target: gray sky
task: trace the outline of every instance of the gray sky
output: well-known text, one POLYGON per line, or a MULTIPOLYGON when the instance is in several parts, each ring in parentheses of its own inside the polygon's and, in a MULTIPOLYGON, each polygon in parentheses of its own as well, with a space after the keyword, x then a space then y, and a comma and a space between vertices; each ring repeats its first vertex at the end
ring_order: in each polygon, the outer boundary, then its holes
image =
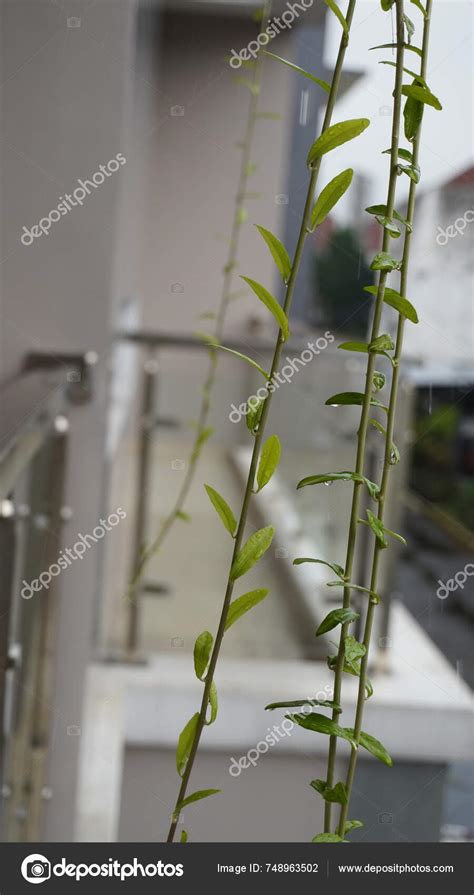
MULTIPOLYGON (((419 188, 425 190, 447 181, 474 162, 473 108, 473 46, 474 0, 434 0, 431 29, 430 52, 427 81, 430 88, 439 98, 443 106, 442 113, 426 107, 423 124, 421 155, 422 181, 419 188)), ((378 60, 394 58, 392 49, 368 52, 368 47, 393 41, 391 14, 381 11, 380 0, 358 0, 346 60, 346 66, 366 73, 338 104, 333 121, 366 116, 372 124, 363 135, 328 155, 323 170, 323 181, 328 180, 348 166, 370 178, 366 201, 371 204, 386 201, 388 157, 379 153, 390 145, 391 118, 383 113, 383 107, 392 104, 394 68, 378 64, 378 60)), ((325 57, 328 65, 333 64, 340 36, 340 27, 334 15, 328 13, 328 31, 325 57)), ((422 16, 414 4, 406 2, 406 11, 415 24, 414 45, 421 46, 422 16)), ((418 70, 419 59, 414 53, 407 53, 405 63, 411 69, 418 70)), ((339 214, 344 213, 344 200, 340 203, 339 214)), ((404 194, 409 180, 403 177, 404 194)))

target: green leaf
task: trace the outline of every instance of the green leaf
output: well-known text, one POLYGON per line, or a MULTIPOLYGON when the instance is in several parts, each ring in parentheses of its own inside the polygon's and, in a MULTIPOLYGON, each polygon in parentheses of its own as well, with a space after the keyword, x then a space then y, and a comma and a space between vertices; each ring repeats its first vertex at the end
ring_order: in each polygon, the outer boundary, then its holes
POLYGON ((378 371, 374 371, 372 375, 373 388, 377 391, 381 390, 385 386, 386 378, 384 374, 378 371))
POLYGON ((230 606, 225 626, 225 630, 227 630, 243 615, 259 603, 268 595, 269 591, 268 589, 258 589, 247 593, 238 598, 231 603, 230 606))
POLYGON ((377 500, 379 492, 378 486, 362 475, 355 472, 345 471, 339 473, 332 473, 309 476, 301 480, 297 486, 297 490, 308 485, 312 485, 335 481, 346 481, 350 480, 365 484, 372 498, 377 500))
POLYGON ((250 278, 244 276, 240 277, 250 286, 257 296, 273 315, 279 326, 284 340, 288 339, 289 331, 289 326, 288 319, 283 309, 271 293, 262 285, 250 278))
POLYGON ((370 122, 368 119, 354 119, 338 123, 327 128, 318 138, 311 147, 308 154, 307 161, 308 166, 311 166, 325 154, 353 139, 359 135, 369 126, 370 122))
MULTIPOLYGON (((348 405, 359 406, 363 406, 365 398, 364 394, 359 392, 346 392, 344 393, 340 393, 332 396, 326 400, 325 404, 329 406, 343 406, 348 405)), ((371 397, 370 402, 371 406, 376 406, 386 411, 388 408, 376 399, 371 397)))
POLYGON ((321 794, 326 802, 337 803, 343 805, 347 804, 348 800, 348 797, 346 785, 342 782, 338 782, 333 788, 327 786, 327 782, 319 779, 311 781, 310 785, 319 793, 321 794))
POLYGON ((381 0, 381 6, 383 11, 389 11, 394 4, 395 0, 381 0))
POLYGON ((348 341, 343 343, 338 346, 338 349, 363 353, 368 353, 368 345, 366 342, 356 341, 348 341))
POLYGON ((218 344, 211 346, 227 352, 238 358, 243 360, 254 368, 257 369, 266 380, 270 378, 268 373, 255 361, 251 358, 245 355, 238 351, 226 347, 218 344))
POLYGON ((208 631, 203 631, 197 638, 194 647, 194 666, 196 675, 199 680, 203 680, 208 666, 213 644, 213 635, 208 631))
MULTIPOLYGON (((413 159, 413 155, 411 151, 401 148, 399 148, 397 153, 399 157, 411 163, 412 163, 413 159)), ((386 154, 391 155, 391 148, 386 150, 381 154, 386 154)), ((395 212, 395 217, 397 214, 395 212)), ((399 218, 402 220, 404 219, 399 218)))
POLYGON ((292 721, 305 729, 331 736, 337 736, 344 739, 350 743, 353 748, 355 748, 355 742, 353 732, 339 726, 335 722, 323 715, 318 713, 310 713, 306 715, 292 714, 286 716, 286 718, 292 721))
POLYGON ((350 820, 345 822, 344 831, 345 834, 349 832, 354 829, 360 828, 364 826, 363 822, 362 822, 358 820, 350 820))
POLYGON ((414 183, 418 184, 420 180, 421 176, 421 171, 419 165, 408 164, 410 165, 398 165, 397 169, 399 174, 405 173, 414 183))
POLYGON ((181 777, 183 776, 194 740, 200 716, 199 713, 195 713, 185 726, 182 731, 179 737, 176 753, 176 765, 178 773, 181 777))
POLYGON ((374 598, 374 602, 380 602, 380 598, 376 592, 369 589, 369 588, 348 582, 344 582, 336 581, 334 582, 328 582, 326 586, 333 587, 345 587, 362 592, 370 594, 370 596, 374 598))
POLYGON ((386 534, 403 544, 405 546, 407 546, 407 542, 405 538, 399 534, 385 527, 384 528, 385 534, 386 534))
POLYGON ((375 270, 387 271, 398 270, 401 268, 401 262, 387 252, 378 252, 374 258, 370 266, 370 269, 375 270))
POLYGON ((295 558, 293 561, 293 565, 297 565, 305 563, 311 563, 322 564, 330 568, 337 576, 344 580, 344 571, 343 567, 337 564, 328 562, 318 559, 302 557, 300 558, 295 558))
POLYGON ((208 485, 204 485, 205 488, 210 500, 221 519, 225 527, 233 537, 237 528, 237 523, 232 511, 222 496, 214 489, 208 485))
POLYGON ((180 843, 186 843, 188 840, 188 836, 187 832, 183 829, 181 832, 180 839, 180 843))
POLYGON ((216 719, 218 711, 218 700, 217 689, 214 681, 212 681, 210 689, 209 698, 209 704, 211 711, 209 719, 205 721, 207 726, 211 725, 216 719))
MULTIPOLYGON (((412 322, 416 324, 420 321, 419 320, 416 310, 409 300, 401 296, 399 292, 389 287, 385 287, 384 296, 384 303, 385 303, 396 310, 403 316, 412 322)), ((366 286, 363 290, 371 294, 377 295, 378 289, 374 286, 366 286)))
POLYGON ((198 449, 202 447, 205 442, 211 437, 214 431, 213 427, 206 427, 201 430, 196 440, 196 448, 198 449))
MULTIPOLYGON (((387 218, 387 206, 382 204, 370 206, 365 209, 366 212, 379 218, 383 219, 387 218)), ((410 233, 412 228, 408 221, 395 210, 394 209, 392 213, 394 218, 405 226, 410 233)), ((411 153, 407 154, 411 157, 411 153)))
MULTIPOLYGON (((421 58, 423 54, 422 53, 421 49, 412 45, 406 43, 403 44, 404 50, 412 51, 416 54, 421 58)), ((394 43, 389 43, 387 44, 379 45, 369 48, 369 50, 386 49, 397 49, 398 44, 394 43)))
POLYGON ((420 1, 421 0, 410 0, 410 2, 414 4, 420 11, 425 18, 427 14, 425 9, 420 1))
POLYGON ((384 532, 384 527, 382 522, 368 509, 366 511, 369 525, 382 547, 388 547, 388 543, 385 537, 384 532))
MULTIPOLYGON (((365 732, 360 732, 360 745, 385 764, 391 768, 393 765, 393 760, 379 740, 365 732)), ((353 729, 348 729, 350 733, 354 733, 353 729)))
POLYGON ((313 82, 319 86, 328 93, 330 92, 330 85, 325 81, 315 76, 293 63, 271 52, 264 50, 264 54, 282 63, 313 82))
POLYGON ((197 791, 192 794, 188 796, 177 805, 176 808, 177 814, 185 807, 190 804, 208 797, 214 794, 221 792, 221 790, 217 789, 209 789, 197 791))
POLYGON ((424 104, 413 97, 408 97, 403 110, 404 122, 404 133, 407 140, 413 142, 420 127, 422 121, 424 110, 424 104))
POLYGON ((383 333, 377 337, 369 344, 368 348, 369 352, 373 353, 377 353, 383 351, 391 350, 395 347, 393 340, 389 334, 383 333))
POLYGON ((330 181, 322 191, 317 200, 312 210, 311 221, 311 229, 313 230, 323 222, 332 209, 350 186, 353 176, 353 169, 346 169, 330 181))
POLYGON ((340 608, 331 611, 320 624, 316 632, 316 636, 320 636, 335 628, 340 624, 342 625, 354 621, 360 617, 360 614, 351 609, 340 608))
POLYGON ((442 106, 438 98, 428 89, 417 84, 405 85, 402 88, 402 94, 424 104, 430 105, 438 111, 442 110, 442 106))
MULTIPOLYGON (((344 662, 343 670, 344 672, 353 676, 359 677, 360 673, 360 668, 359 663, 354 663, 354 668, 346 662, 344 662)), ((327 664, 330 670, 334 672, 336 667, 337 660, 337 656, 331 656, 327 658, 327 664)), ((370 680, 366 678, 365 688, 366 692, 366 699, 370 698, 373 694, 373 688, 370 680)))
POLYGON ((274 536, 275 530, 272 526, 267 526, 251 535, 236 557, 233 563, 230 574, 230 579, 234 581, 248 572, 261 557, 270 546, 274 536))
POLYGON ((176 518, 182 520, 180 521, 190 522, 191 520, 191 516, 187 513, 185 511, 179 510, 176 513, 176 518))
POLYGON ((343 712, 341 706, 336 702, 329 700, 325 700, 309 699, 307 698, 302 700, 286 701, 272 703, 266 706, 264 710, 274 710, 280 708, 286 708, 301 707, 311 705, 318 705, 330 708, 339 713, 343 712))
POLYGON ((257 473, 257 477, 258 491, 262 490, 265 485, 269 482, 273 475, 275 470, 279 463, 281 454, 281 445, 277 435, 271 435, 264 444, 260 457, 257 473))
POLYGON ((386 217, 381 217, 377 216, 376 219, 379 224, 387 231, 392 238, 399 238, 401 234, 399 227, 390 218, 386 217))
POLYGON ((352 635, 345 636, 344 645, 344 652, 345 660, 352 668, 356 668, 359 661, 366 653, 366 649, 365 645, 357 641, 352 635))
POLYGON ((274 235, 270 231, 257 224, 256 227, 265 241, 274 259, 283 281, 286 284, 291 273, 291 260, 285 247, 281 241, 274 235))
POLYGON ((252 399, 252 404, 248 403, 247 406, 246 421, 247 427, 254 435, 258 428, 264 405, 266 399, 258 396, 256 396, 256 400, 252 399))
POLYGON ((344 16, 338 6, 335 0, 323 0, 326 4, 337 17, 345 33, 348 34, 349 32, 348 24, 344 16))
POLYGON ((336 834, 328 833, 321 833, 314 837, 312 840, 313 843, 336 842, 347 842, 343 838, 336 834))

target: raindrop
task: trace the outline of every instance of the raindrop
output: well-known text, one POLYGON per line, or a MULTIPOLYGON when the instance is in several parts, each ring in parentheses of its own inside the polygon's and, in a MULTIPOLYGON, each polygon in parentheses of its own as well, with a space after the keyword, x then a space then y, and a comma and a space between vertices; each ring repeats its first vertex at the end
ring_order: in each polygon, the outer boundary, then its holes
POLYGON ((327 488, 328 487, 334 484, 334 482, 332 481, 328 481, 324 482, 324 484, 327 488))

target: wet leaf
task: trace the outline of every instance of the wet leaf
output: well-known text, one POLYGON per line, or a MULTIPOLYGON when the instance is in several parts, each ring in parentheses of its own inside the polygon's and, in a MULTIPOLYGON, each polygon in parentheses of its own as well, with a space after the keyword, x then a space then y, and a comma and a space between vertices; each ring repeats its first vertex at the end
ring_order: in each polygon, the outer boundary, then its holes
POLYGON ((370 124, 369 119, 354 119, 337 123, 327 128, 313 144, 308 154, 307 163, 310 167, 320 158, 327 153, 360 135, 370 124))
POLYGON ((352 182, 353 174, 353 169, 347 169, 339 174, 329 182, 318 197, 312 210, 311 221, 311 229, 313 230, 323 222, 332 209, 347 190, 352 182))

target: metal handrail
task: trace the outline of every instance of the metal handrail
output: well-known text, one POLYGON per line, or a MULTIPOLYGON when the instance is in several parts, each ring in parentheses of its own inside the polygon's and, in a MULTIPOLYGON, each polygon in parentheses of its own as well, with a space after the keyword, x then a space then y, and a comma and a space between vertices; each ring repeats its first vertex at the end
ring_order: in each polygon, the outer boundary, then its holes
POLYGON ((67 416, 69 403, 86 400, 90 393, 90 366, 94 359, 83 355, 64 354, 55 356, 36 353, 25 357, 24 372, 12 379, 0 389, 0 554, 4 562, 0 587, 0 779, 3 801, 1 816, 4 839, 16 841, 37 841, 41 836, 42 809, 46 796, 45 777, 51 731, 54 678, 54 660, 59 591, 56 579, 52 579, 48 589, 31 600, 21 598, 20 579, 33 580, 38 573, 38 566, 47 567, 57 557, 61 544, 61 526, 48 524, 48 519, 60 519, 63 502, 69 424, 67 416))

